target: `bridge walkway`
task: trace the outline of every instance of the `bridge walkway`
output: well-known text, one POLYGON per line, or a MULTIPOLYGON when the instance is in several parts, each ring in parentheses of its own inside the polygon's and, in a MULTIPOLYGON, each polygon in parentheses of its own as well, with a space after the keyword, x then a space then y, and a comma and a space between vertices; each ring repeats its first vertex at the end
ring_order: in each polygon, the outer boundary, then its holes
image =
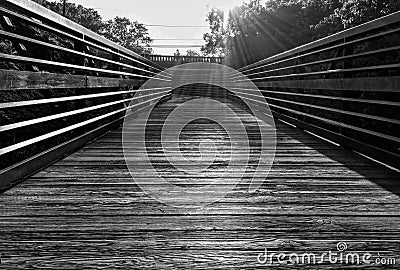
MULTIPOLYGON (((266 267, 257 261, 257 256, 266 249, 293 252, 321 252, 336 251, 337 242, 346 242, 352 251, 379 252, 383 255, 388 251, 399 252, 400 208, 399 188, 395 184, 399 176, 386 168, 353 153, 278 120, 276 124, 278 142, 275 162, 268 177, 259 191, 249 194, 246 178, 250 177, 250 172, 246 173, 242 182, 222 200, 200 209, 180 209, 159 203, 142 192, 132 179, 125 164, 121 140, 122 128, 115 130, 35 175, 23 183, 0 196, 0 204, 2 208, 0 221, 2 262, 4 269, 26 268, 71 269, 181 268, 200 269, 252 269, 266 267)), ((216 162, 207 170, 195 177, 180 173, 166 166, 163 157, 155 155, 155 164, 161 174, 174 184, 188 187, 206 185, 220 176, 227 162, 226 152, 231 146, 224 130, 214 122, 192 122, 183 132, 181 150, 195 157, 200 140, 210 139, 216 144, 219 151, 216 162)), ((176 106, 195 97, 179 96, 158 105, 153 119, 155 124, 176 106)), ((251 134, 252 123, 257 120, 234 102, 227 99, 223 101, 238 113, 250 132, 251 144, 257 144, 257 134, 251 134)), ((150 153, 160 153, 160 143, 153 134, 149 134, 147 145, 150 153)), ((233 179, 219 178, 217 184, 226 185, 233 179)), ((275 269, 289 269, 287 265, 281 265, 275 269)), ((240 148, 233 148, 239 154, 240 148)))

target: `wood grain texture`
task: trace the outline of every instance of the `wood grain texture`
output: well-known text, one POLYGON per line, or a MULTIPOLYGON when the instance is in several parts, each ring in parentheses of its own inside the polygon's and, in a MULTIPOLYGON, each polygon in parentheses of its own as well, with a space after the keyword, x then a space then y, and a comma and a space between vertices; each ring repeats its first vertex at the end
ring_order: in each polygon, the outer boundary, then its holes
POLYGON ((25 71, 20 71, 0 70, 0 90, 14 90, 37 89, 67 88, 79 89, 77 88, 86 88, 86 76, 78 75, 59 74, 41 73, 25 71))
MULTIPOLYGON (((252 175, 250 169, 238 185, 223 199, 205 208, 189 210, 171 207, 156 201, 147 195, 135 184, 125 164, 121 140, 122 128, 118 129, 32 177, 27 181, 0 196, 0 250, 3 269, 259 269, 269 269, 257 261, 257 256, 267 249, 273 252, 299 253, 312 252, 319 254, 336 250, 337 243, 345 240, 351 252, 379 254, 383 257, 397 257, 397 265, 382 266, 374 265, 334 265, 325 260, 321 265, 284 265, 274 262, 274 269, 400 269, 400 196, 399 175, 359 156, 277 121, 277 149, 275 162, 268 177, 256 193, 248 193, 248 182, 252 175)), ((183 97, 160 104, 149 128, 148 150, 159 173, 175 184, 191 187, 208 185, 215 177, 220 177, 218 184, 227 187, 234 177, 224 177, 224 169, 230 153, 229 137, 219 126, 208 123, 193 123, 182 132, 181 151, 196 156, 199 142, 205 138, 214 140, 219 152, 214 165, 194 177, 172 169, 163 156, 157 131, 168 112, 189 98, 183 97)), ((259 138, 251 128, 256 119, 225 99, 226 104, 234 109, 248 126, 251 147, 250 164, 255 163, 259 138)), ((241 156, 245 149, 239 143, 232 153, 241 156)), ((139 165, 143 154, 138 153, 131 156, 139 165)), ((149 179, 148 185, 156 189, 161 187, 149 179)))

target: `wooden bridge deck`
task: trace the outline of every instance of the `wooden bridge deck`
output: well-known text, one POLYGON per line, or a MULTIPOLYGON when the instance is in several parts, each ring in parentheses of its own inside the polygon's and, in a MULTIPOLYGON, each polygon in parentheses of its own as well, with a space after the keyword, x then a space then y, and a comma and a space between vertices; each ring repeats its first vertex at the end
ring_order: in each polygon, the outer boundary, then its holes
MULTIPOLYGON (((240 184, 222 200, 204 209, 190 210, 176 209, 157 202, 142 192, 132 180, 124 161, 121 140, 122 129, 116 130, 33 176, 29 180, 1 195, 0 244, 3 268, 90 269, 144 268, 239 269, 266 268, 257 262, 257 256, 266 249, 290 252, 322 252, 335 251, 337 242, 346 241, 350 250, 386 254, 400 251, 400 206, 399 189, 395 184, 400 176, 383 167, 283 123, 277 122, 278 141, 276 159, 269 177, 258 192, 250 195, 245 184, 240 184)), ((182 147, 184 151, 191 151, 199 139, 215 139, 221 148, 227 147, 225 135, 219 126, 208 123, 193 123, 184 136, 195 138, 182 147), (198 132, 206 124, 207 132, 198 132)), ((174 175, 167 168, 162 172, 177 183, 188 185, 206 185, 219 169, 217 165, 197 178, 174 175)), ((160 105, 161 112, 175 106, 186 98, 170 100, 160 105)), ((250 125, 252 116, 239 108, 234 108, 240 115, 249 119, 250 125)), ((149 147, 158 148, 158 141, 153 141, 149 147)), ((222 179, 220 184, 224 185, 233 179, 222 179)), ((219 158, 223 167, 223 154, 219 158)), ((316 270, 321 266, 308 266, 316 270)), ((279 267, 288 270, 288 265, 279 267)))

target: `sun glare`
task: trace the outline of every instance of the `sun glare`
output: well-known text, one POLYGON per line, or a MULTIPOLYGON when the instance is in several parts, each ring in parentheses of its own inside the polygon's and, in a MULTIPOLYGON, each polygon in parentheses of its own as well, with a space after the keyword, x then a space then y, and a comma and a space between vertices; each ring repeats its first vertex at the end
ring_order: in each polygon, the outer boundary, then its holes
POLYGON ((216 0, 215 7, 223 10, 224 12, 224 23, 226 26, 227 20, 228 22, 229 11, 236 7, 241 5, 245 0, 227 0, 222 1, 217 1, 216 0))

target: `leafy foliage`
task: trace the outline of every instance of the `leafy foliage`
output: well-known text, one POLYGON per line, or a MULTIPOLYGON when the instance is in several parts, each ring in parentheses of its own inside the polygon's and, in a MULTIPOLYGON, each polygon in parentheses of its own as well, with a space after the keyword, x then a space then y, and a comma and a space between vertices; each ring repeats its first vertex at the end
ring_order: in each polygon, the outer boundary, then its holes
POLYGON ((125 17, 122 18, 117 16, 113 19, 106 22, 105 23, 100 32, 101 35, 114 42, 119 44, 128 49, 140 54, 148 54, 152 53, 150 46, 152 40, 149 36, 147 28, 142 24, 136 21, 131 21, 125 17))
POLYGON ((206 42, 203 52, 210 54, 225 48, 225 54, 229 64, 236 67, 243 66, 295 47, 338 32, 347 28, 358 25, 400 10, 400 1, 396 0, 269 0, 263 5, 260 0, 250 0, 230 11, 227 26, 223 28, 223 20, 213 8, 207 16, 207 20, 210 24, 211 33, 206 34, 204 38, 206 42))
POLYGON ((186 51, 186 56, 200 56, 200 55, 197 51, 189 49, 189 50, 186 51))
POLYGON ((315 29, 319 30, 324 27, 330 27, 334 29, 325 33, 330 34, 335 33, 335 29, 340 30, 350 28, 358 25, 375 19, 392 13, 400 10, 400 1, 396 0, 330 0, 329 3, 335 6, 333 13, 326 17, 319 23, 315 25, 315 29))
MULTIPOLYGON (((84 7, 81 5, 76 5, 75 3, 71 3, 67 2, 66 5, 66 12, 65 17, 97 33, 98 33, 103 26, 102 18, 96 10, 89 8, 84 7)), ((35 2, 57 13, 62 15, 63 11, 63 5, 62 1, 58 2, 50 2, 46 0, 32 0, 35 2)))
MULTIPOLYGON (((114 19, 104 22, 96 10, 67 2, 66 5, 66 17, 71 20, 95 32, 128 49, 140 54, 147 54, 152 53, 150 46, 152 40, 149 36, 148 29, 142 24, 136 21, 132 21, 127 18, 115 17, 114 19)), ((62 1, 34 0, 37 3, 57 13, 62 15, 63 11, 63 5, 62 1)))
POLYGON ((211 8, 207 16, 207 20, 210 25, 210 32, 203 35, 203 39, 204 39, 206 44, 201 48, 202 53, 205 55, 217 56, 221 56, 224 54, 225 44, 224 40, 225 36, 224 21, 224 13, 222 10, 215 8, 211 8))
POLYGON ((270 56, 308 42, 316 38, 316 30, 309 26, 317 24, 332 12, 334 7, 326 4, 324 0, 303 1, 297 0, 272 0, 263 5, 257 0, 253 0, 231 11, 228 21, 227 50, 226 54, 230 63, 235 66, 240 66, 257 61, 270 56))

